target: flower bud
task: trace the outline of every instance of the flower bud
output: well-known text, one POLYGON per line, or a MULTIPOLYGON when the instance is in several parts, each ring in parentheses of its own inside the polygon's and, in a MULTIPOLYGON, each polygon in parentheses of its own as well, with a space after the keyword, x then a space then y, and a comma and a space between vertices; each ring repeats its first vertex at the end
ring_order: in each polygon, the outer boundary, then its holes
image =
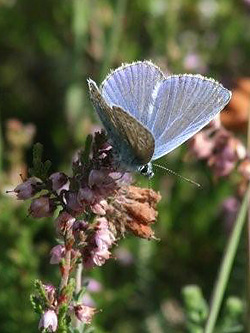
POLYGON ((65 247, 62 245, 57 245, 53 247, 50 252, 51 257, 50 262, 50 264, 59 264, 64 256, 65 256, 65 247))
POLYGON ((47 300, 48 299, 50 304, 53 305, 56 299, 56 290, 54 286, 52 285, 43 285, 47 296, 47 300))
POLYGON ((40 190, 38 186, 42 184, 41 180, 35 177, 32 177, 30 178, 21 184, 18 185, 14 190, 14 191, 17 195, 17 199, 22 200, 28 199, 32 197, 34 195, 40 190))
POLYGON ((81 202, 85 202, 89 204, 92 204, 95 200, 95 195, 93 191, 88 187, 83 187, 85 188, 81 188, 78 193, 78 200, 81 202))
POLYGON ((60 234, 64 235, 66 231, 70 230, 72 228, 75 221, 75 217, 74 219, 70 214, 65 211, 64 211, 59 214, 60 215, 56 218, 55 222, 57 233, 60 234))
MULTIPOLYGON (((63 190, 68 181, 68 178, 64 173, 60 172, 55 172, 57 173, 53 173, 49 178, 52 184, 52 188, 54 191, 63 190)), ((65 189, 68 189, 68 187, 67 185, 65 189)))
POLYGON ((74 307, 74 311, 77 318, 77 319, 86 324, 91 324, 92 319, 94 314, 96 313, 96 309, 95 308, 84 305, 77 305, 75 306, 74 307))
POLYGON ((49 196, 43 195, 45 196, 42 196, 33 200, 31 204, 29 209, 29 213, 32 217, 37 218, 47 217, 52 216, 53 213, 55 209, 55 205, 53 200, 48 197, 49 196))
POLYGON ((46 329, 50 332, 56 332, 58 324, 58 320, 55 311, 51 310, 48 310, 44 312, 40 320, 39 325, 39 329, 43 330, 46 329))
POLYGON ((79 202, 78 197, 76 192, 70 191, 65 194, 66 203, 68 208, 69 208, 75 212, 84 212, 84 206, 79 202))
POLYGON ((91 205, 91 208, 92 212, 98 215, 105 215, 106 213, 107 207, 108 209, 108 204, 106 200, 105 201, 104 199, 99 202, 94 204, 95 205, 91 205))

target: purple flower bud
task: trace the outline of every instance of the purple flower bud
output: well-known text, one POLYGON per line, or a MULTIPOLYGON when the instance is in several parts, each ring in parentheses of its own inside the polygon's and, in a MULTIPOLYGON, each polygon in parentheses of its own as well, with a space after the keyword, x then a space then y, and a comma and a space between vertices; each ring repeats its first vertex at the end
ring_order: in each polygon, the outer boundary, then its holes
POLYGON ((52 285, 43 285, 46 293, 47 294, 47 298, 49 301, 52 306, 53 304, 56 299, 55 297, 56 291, 55 287, 52 285))
POLYGON ((14 191, 17 195, 17 199, 22 200, 28 199, 32 197, 34 195, 40 190, 38 186, 42 184, 41 180, 35 177, 32 177, 30 178, 21 184, 18 185, 14 190, 14 191))
MULTIPOLYGON (((102 286, 101 283, 94 279, 90 278, 91 279, 87 279, 87 290, 90 292, 97 293, 101 291, 102 290, 102 286)), ((85 301, 84 303, 86 304, 85 301)))
POLYGON ((96 248, 98 249, 93 250, 92 255, 92 259, 93 263, 97 266, 102 266, 105 262, 106 260, 110 258, 111 254, 109 250, 108 252, 108 248, 104 248, 102 249, 96 248))
POLYGON ((56 311, 50 310, 46 310, 48 311, 44 312, 40 320, 39 325, 39 329, 44 330, 42 329, 46 329, 50 332, 54 332, 57 330, 58 322, 57 316, 55 312, 56 311))
POLYGON ((83 205, 79 202, 77 193, 73 192, 67 192, 65 196, 66 201, 68 208, 76 212, 84 212, 84 205, 83 205))
POLYGON ((57 245, 51 249, 50 254, 51 255, 50 264, 59 264, 64 256, 65 256, 65 247, 61 245, 57 245))
POLYGON ((32 217, 37 218, 47 217, 52 216, 53 213, 55 209, 55 205, 53 200, 48 197, 49 196, 43 195, 45 196, 42 196, 33 200, 31 204, 29 209, 29 213, 32 217))
POLYGON ((84 305, 77 305, 75 306, 74 307, 74 311, 77 318, 79 320, 86 324, 91 324, 92 319, 95 313, 96 313, 96 309, 95 308, 84 305))
POLYGON ((68 186, 67 182, 68 182, 68 178, 64 173, 60 172, 55 172, 57 173, 53 173, 49 178, 52 184, 52 189, 55 191, 61 190, 63 189, 68 190, 68 186), (65 188, 66 183, 67 185, 65 188))
POLYGON ((94 192, 88 187, 83 187, 85 188, 81 188, 78 193, 78 199, 80 202, 84 202, 89 204, 93 204, 96 198, 94 192))

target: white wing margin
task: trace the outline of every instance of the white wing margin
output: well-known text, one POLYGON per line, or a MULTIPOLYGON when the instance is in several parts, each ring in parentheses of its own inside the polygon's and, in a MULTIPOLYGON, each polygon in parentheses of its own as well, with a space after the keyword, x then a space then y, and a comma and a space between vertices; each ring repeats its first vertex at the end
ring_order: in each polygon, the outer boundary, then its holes
POLYGON ((155 139, 155 151, 152 159, 155 160, 176 148, 187 140, 211 121, 225 106, 229 101, 231 97, 231 92, 214 80, 198 75, 185 74, 183 75, 176 75, 170 76, 160 83, 156 85, 155 89, 153 93, 154 99, 149 109, 153 115, 148 129, 152 132, 155 139))
POLYGON ((103 82, 100 89, 103 97, 110 107, 117 106, 121 107, 128 112, 138 120, 146 127, 148 127, 149 119, 147 110, 152 102, 152 94, 156 84, 160 81, 166 78, 159 68, 149 61, 139 61, 131 64, 127 64, 123 65, 111 73, 103 82))

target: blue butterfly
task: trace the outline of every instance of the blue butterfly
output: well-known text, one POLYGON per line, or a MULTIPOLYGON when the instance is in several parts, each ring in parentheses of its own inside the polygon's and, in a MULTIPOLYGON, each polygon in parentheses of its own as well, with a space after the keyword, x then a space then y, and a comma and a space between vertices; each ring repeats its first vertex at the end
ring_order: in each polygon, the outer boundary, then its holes
POLYGON ((106 77, 99 90, 94 81, 89 78, 88 82, 91 100, 107 132, 122 168, 129 171, 138 171, 149 177, 154 176, 151 162, 168 153, 183 143, 209 123, 225 106, 231 98, 231 92, 213 79, 191 74, 165 76, 161 70, 150 61, 141 61, 123 65, 106 77))

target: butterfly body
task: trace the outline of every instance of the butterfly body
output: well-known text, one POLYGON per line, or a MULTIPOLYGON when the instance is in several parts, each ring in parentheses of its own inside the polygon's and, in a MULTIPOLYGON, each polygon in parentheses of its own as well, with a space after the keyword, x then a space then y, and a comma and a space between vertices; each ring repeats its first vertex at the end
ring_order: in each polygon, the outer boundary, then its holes
POLYGON ((90 79, 88 81, 91 100, 108 134, 118 158, 121 167, 129 171, 138 171, 150 178, 153 174, 151 161, 164 155, 183 143, 207 124, 221 111, 231 98, 231 92, 215 81, 202 76, 189 74, 165 76, 157 66, 147 61, 143 61, 121 66, 113 72, 104 80, 99 89, 94 81, 90 79))

